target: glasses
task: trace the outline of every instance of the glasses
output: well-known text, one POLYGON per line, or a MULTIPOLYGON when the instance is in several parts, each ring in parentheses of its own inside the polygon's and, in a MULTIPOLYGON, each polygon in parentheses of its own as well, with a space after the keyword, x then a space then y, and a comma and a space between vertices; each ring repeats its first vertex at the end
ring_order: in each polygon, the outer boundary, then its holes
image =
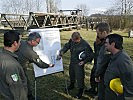
POLYGON ((37 44, 41 43, 39 42, 35 40, 34 40, 37 44))

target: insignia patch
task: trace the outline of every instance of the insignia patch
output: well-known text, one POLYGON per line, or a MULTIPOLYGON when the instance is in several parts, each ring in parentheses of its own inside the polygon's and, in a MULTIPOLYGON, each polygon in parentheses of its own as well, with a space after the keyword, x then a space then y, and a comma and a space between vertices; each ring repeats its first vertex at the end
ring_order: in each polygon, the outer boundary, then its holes
POLYGON ((17 82, 18 80, 19 79, 17 74, 13 74, 12 76, 11 74, 11 79, 12 77, 13 81, 17 82))
POLYGON ((37 59, 37 63, 38 62, 41 60, 37 59))

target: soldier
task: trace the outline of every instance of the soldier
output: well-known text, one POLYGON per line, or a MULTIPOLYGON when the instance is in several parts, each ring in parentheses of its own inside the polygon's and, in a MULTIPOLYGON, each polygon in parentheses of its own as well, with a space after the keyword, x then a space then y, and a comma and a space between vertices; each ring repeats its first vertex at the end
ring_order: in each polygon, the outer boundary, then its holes
POLYGON ((107 53, 105 47, 104 43, 105 45, 105 40, 106 36, 110 33, 110 28, 108 24, 103 22, 101 23, 99 23, 96 27, 97 37, 100 41, 99 47, 100 46, 102 46, 97 48, 98 50, 97 52, 98 56, 97 54, 97 59, 95 73, 95 81, 98 82, 98 100, 104 100, 104 88, 105 90, 104 85, 104 74, 108 65, 108 64, 110 60, 110 54, 108 51, 107 53))
POLYGON ((19 33, 18 33, 14 31, 9 31, 4 34, 4 47, 0 53, 0 93, 4 96, 6 100, 28 100, 27 95, 27 80, 22 67, 17 60, 18 56, 13 53, 19 48, 20 44, 20 40, 19 33))
POLYGON ((18 59, 20 63, 23 67, 23 68, 28 80, 28 100, 32 100, 35 98, 32 96, 32 92, 30 88, 30 80, 28 79, 28 75, 26 74, 27 70, 27 68, 26 64, 29 63, 33 63, 37 65, 38 67, 43 68, 53 67, 55 65, 51 64, 47 64, 41 60, 37 54, 33 49, 33 47, 37 46, 39 44, 41 37, 39 33, 35 32, 31 33, 30 33, 28 37, 28 40, 27 41, 23 41, 22 39, 20 47, 16 53, 18 55, 18 59))
POLYGON ((93 30, 94 27, 94 23, 92 21, 90 25, 91 30, 93 30))
POLYGON ((105 100, 133 100, 133 62, 126 52, 124 51, 122 46, 123 42, 123 39, 121 35, 116 34, 112 34, 107 36, 105 46, 108 51, 112 53, 111 60, 106 70, 104 78, 105 88, 106 86, 105 91, 105 100), (116 78, 120 78, 120 80, 123 86, 123 94, 117 94, 112 91, 109 86, 111 80, 116 78))
POLYGON ((70 85, 66 88, 69 90, 72 90, 74 87, 75 81, 77 81, 79 91, 78 92, 76 96, 75 97, 79 99, 80 98, 82 97, 84 86, 84 77, 85 75, 84 70, 84 66, 87 62, 91 62, 93 58, 93 53, 92 49, 88 43, 81 37, 79 32, 74 32, 71 37, 71 38, 64 46, 60 51, 60 53, 58 57, 59 58, 65 53, 69 50, 70 50, 71 54, 71 56, 69 68, 70 81, 70 85), (83 55, 82 57, 79 56, 83 54, 83 52, 84 52, 86 56, 85 55, 83 59, 82 60, 83 55))

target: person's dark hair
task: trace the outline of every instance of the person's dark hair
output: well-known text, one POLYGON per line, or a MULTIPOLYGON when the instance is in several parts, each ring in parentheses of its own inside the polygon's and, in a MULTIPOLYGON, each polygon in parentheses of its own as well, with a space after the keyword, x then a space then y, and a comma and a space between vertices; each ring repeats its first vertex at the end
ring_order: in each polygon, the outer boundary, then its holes
POLYGON ((79 39, 81 37, 79 32, 73 32, 73 33, 71 37, 75 39, 79 39))
POLYGON ((20 36, 20 33, 14 30, 10 30, 10 31, 4 33, 4 46, 11 47, 14 42, 16 41, 18 43, 20 39, 19 34, 20 36))
POLYGON ((119 50, 123 49, 123 45, 122 47, 123 43, 123 37, 121 35, 117 34, 111 34, 107 36, 106 39, 108 38, 109 40, 109 44, 113 43, 114 41, 115 44, 115 48, 117 49, 121 49, 119 50))
POLYGON ((28 41, 36 40, 37 38, 41 38, 40 34, 37 32, 33 32, 31 33, 30 33, 28 37, 28 41))
POLYGON ((108 23, 102 22, 98 24, 97 24, 95 28, 95 29, 99 29, 100 33, 101 32, 107 31, 105 32, 110 33, 110 27, 108 23))

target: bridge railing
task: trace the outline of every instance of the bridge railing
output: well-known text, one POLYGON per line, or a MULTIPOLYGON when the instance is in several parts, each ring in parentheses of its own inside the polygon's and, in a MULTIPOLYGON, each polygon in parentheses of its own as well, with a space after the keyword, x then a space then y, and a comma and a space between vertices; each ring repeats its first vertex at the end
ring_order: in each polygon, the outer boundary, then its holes
POLYGON ((10 27, 12 29, 21 29, 25 30, 33 28, 58 28, 62 29, 71 28, 75 28, 82 27, 82 23, 83 25, 84 23, 85 18, 83 16, 75 15, 65 15, 61 14, 47 13, 38 13, 30 12, 30 13, 26 15, 22 14, 1 14, 1 19, 0 17, 1 24, 5 26, 6 27, 10 27))
POLYGON ((28 13, 27 15, 25 14, 26 15, 22 14, 1 14, 1 16, 0 20, 2 25, 6 27, 10 27, 11 29, 22 28, 26 28, 27 26, 28 13))

